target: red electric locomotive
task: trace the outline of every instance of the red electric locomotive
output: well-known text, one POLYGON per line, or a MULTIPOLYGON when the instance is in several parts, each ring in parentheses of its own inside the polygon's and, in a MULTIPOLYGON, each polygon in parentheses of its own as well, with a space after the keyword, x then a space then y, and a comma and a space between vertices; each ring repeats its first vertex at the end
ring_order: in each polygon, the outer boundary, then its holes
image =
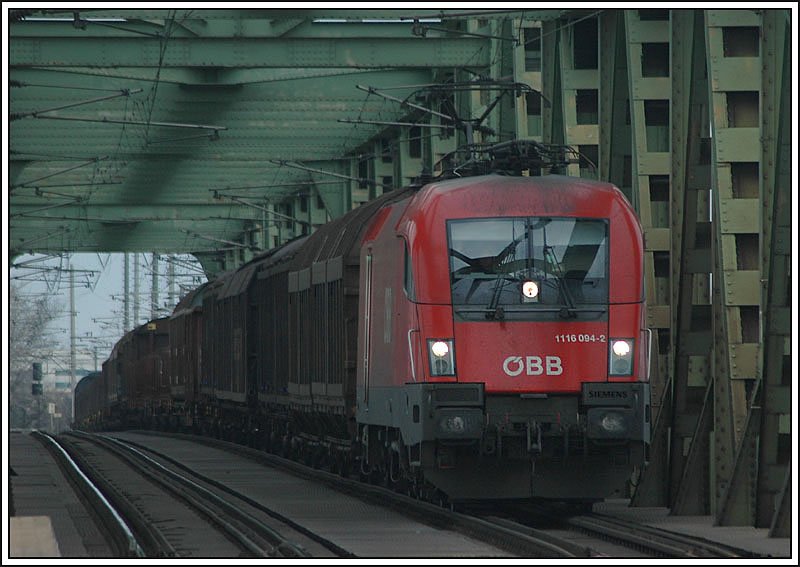
POLYGON ((383 209, 371 222, 361 249, 360 312, 356 416, 364 449, 363 470, 396 479, 427 480, 453 500, 533 497, 596 500, 619 492, 642 461, 649 436, 650 396, 647 378, 649 336, 644 323, 642 234, 636 216, 620 191, 609 184, 561 176, 517 177, 489 175, 432 183, 409 199, 383 209))

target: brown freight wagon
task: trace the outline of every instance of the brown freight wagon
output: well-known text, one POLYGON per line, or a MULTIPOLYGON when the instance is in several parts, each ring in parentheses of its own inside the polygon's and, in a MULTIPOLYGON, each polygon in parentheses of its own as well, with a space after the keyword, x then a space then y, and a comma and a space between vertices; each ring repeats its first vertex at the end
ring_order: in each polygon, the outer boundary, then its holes
MULTIPOLYGON (((109 370, 111 379, 116 378, 119 393, 118 404, 120 425, 124 427, 142 427, 158 425, 158 417, 169 412, 170 403, 169 374, 169 339, 167 318, 159 318, 143 324, 126 334, 118 345, 109 361, 114 363, 109 370)), ((113 382, 109 382, 109 388, 113 387, 113 382)))
POLYGON ((105 383, 102 372, 92 372, 83 377, 76 385, 74 393, 74 417, 73 428, 84 430, 93 430, 101 423, 105 413, 106 405, 105 383))
POLYGON ((176 306, 168 322, 168 328, 170 340, 169 363, 170 371, 169 382, 172 405, 168 428, 176 430, 192 430, 196 424, 195 414, 199 391, 202 365, 202 350, 204 329, 203 314, 203 300, 207 287, 207 283, 185 295, 176 306))

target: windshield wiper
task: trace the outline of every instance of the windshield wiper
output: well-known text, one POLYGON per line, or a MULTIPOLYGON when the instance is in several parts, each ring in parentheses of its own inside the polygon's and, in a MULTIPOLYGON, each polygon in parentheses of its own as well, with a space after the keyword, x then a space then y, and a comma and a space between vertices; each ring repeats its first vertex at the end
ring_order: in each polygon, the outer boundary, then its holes
POLYGON ((559 311, 559 316, 566 319, 573 318, 577 316, 574 300, 564 278, 563 268, 551 246, 544 246, 545 257, 550 254, 552 265, 557 269, 555 274, 558 282, 558 286, 567 305, 559 311))
POLYGON ((507 276, 502 274, 500 268, 512 261, 506 262, 509 257, 513 258, 517 247, 522 240, 529 239, 529 231, 526 220, 526 226, 524 231, 519 237, 515 238, 494 257, 494 270, 498 277, 493 289, 493 294, 487 309, 486 318, 492 320, 503 320, 505 316, 504 309, 498 305, 506 280, 511 279, 507 276))
POLYGON ((486 318, 492 320, 503 320, 505 315, 503 307, 498 307, 499 301, 506 278, 503 276, 498 275, 498 276, 493 289, 493 294, 486 312, 486 318))

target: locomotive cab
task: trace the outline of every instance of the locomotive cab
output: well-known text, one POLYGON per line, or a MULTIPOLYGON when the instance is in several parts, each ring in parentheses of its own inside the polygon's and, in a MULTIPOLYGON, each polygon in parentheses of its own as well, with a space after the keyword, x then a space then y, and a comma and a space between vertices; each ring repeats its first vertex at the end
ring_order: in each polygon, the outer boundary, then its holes
POLYGON ((649 335, 644 326, 641 232, 634 214, 618 189, 606 184, 565 177, 516 178, 493 175, 426 185, 410 202, 385 213, 384 218, 370 229, 362 247, 361 316, 357 414, 368 469, 376 466, 390 476, 427 480, 453 500, 480 498, 542 498, 593 500, 625 493, 625 483, 642 462, 650 433, 650 394, 648 381, 649 335))

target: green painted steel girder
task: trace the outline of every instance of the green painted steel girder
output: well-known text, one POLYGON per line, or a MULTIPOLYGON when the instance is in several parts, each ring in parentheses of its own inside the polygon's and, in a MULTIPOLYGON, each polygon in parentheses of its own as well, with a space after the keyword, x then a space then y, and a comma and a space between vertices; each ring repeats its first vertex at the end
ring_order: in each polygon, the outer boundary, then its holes
POLYGON ((763 402, 756 488, 756 527, 769 527, 771 537, 790 537, 792 531, 791 508, 792 431, 782 427, 782 421, 788 421, 791 415, 788 393, 792 391, 794 378, 790 376, 791 358, 791 268, 793 249, 791 210, 796 210, 796 188, 792 182, 792 140, 789 132, 796 116, 792 116, 792 62, 790 13, 776 10, 765 15, 762 48, 764 52, 765 111, 761 128, 770 133, 777 131, 776 136, 764 144, 762 160, 767 166, 762 184, 762 197, 766 204, 763 220, 762 270, 767 280, 764 291, 763 330, 764 339, 762 380, 763 402), (775 482, 783 470, 784 484, 775 482))
MULTIPOLYGON (((497 41, 490 37, 496 29, 511 35, 509 26, 479 29, 460 16, 440 25, 414 29, 413 23, 366 23, 363 18, 396 18, 397 12, 347 11, 346 23, 331 21, 342 14, 256 10, 162 10, 82 11, 77 22, 72 11, 28 11, 25 20, 12 19, 10 44, 12 133, 10 172, 11 249, 44 250, 51 246, 92 249, 103 244, 88 236, 106 226, 126 229, 136 237, 107 239, 108 246, 146 250, 149 242, 184 247, 184 221, 215 227, 220 218, 233 215, 226 230, 208 229, 221 240, 247 242, 246 233, 273 211, 317 223, 342 214, 361 198, 350 182, 275 165, 289 160, 336 174, 350 174, 350 156, 354 149, 382 133, 377 125, 340 123, 339 119, 396 121, 407 116, 409 110, 356 89, 357 85, 388 89, 401 98, 412 95, 416 85, 431 83, 437 70, 468 65, 483 72, 497 41), (163 208, 181 208, 190 220, 170 217, 163 208), (303 200, 316 196, 323 208, 308 207, 303 200), (109 99, 93 90, 118 92, 109 99), (220 201, 210 202, 213 191, 220 192, 220 201), (130 212, 146 203, 150 210, 130 212), (326 23, 311 21, 316 17, 328 18, 326 23), (49 236, 47 228, 62 227, 49 236)), ((272 246, 298 234, 304 225, 292 221, 289 226, 265 227, 261 240, 272 246)), ((392 182, 408 180, 421 165, 412 159, 399 164, 404 174, 392 182)), ((485 21, 509 19, 505 12, 486 11, 485 21)), ((383 180, 394 165, 373 170, 383 180)))
MULTIPOLYGON (((198 67, 196 68, 162 68, 159 73, 159 84, 176 84, 190 88, 222 89, 254 84, 284 83, 294 81, 317 79, 324 80, 352 77, 354 82, 364 82, 357 77, 381 72, 373 69, 331 68, 222 68, 216 67, 210 68, 198 67)), ((142 83, 149 86, 153 83, 154 73, 153 68, 143 67, 106 67, 102 68, 62 66, 51 68, 17 68, 14 73, 37 73, 44 77, 51 77, 51 82, 56 76, 60 82, 69 82, 69 77, 73 77, 72 82, 81 81, 100 80, 123 86, 142 83)), ((299 95, 308 95, 309 91, 304 89, 297 91, 299 95)), ((398 72, 387 69, 386 73, 398 72)))
MULTIPOLYGON (((146 222, 171 221, 194 221, 218 217, 221 213, 218 203, 214 201, 209 193, 202 196, 208 201, 204 204, 188 204, 173 200, 159 199, 161 203, 151 201, 145 202, 132 200, 127 205, 116 202, 112 204, 97 204, 93 202, 87 205, 75 204, 61 204, 57 207, 46 212, 33 213, 39 207, 32 205, 18 205, 10 216, 12 222, 18 218, 50 218, 54 219, 75 217, 84 218, 90 221, 105 222, 111 225, 131 225, 146 222)), ((260 215, 252 214, 248 215, 236 214, 235 217, 260 218, 260 215)))
POLYGON ((756 75, 755 84, 760 85, 759 46, 750 40, 760 26, 760 15, 749 11, 708 10, 704 13, 712 141, 711 159, 713 214, 712 218, 713 296, 712 304, 714 345, 712 372, 714 376, 714 483, 712 513, 718 518, 723 510, 725 492, 733 481, 736 452, 744 434, 749 400, 747 380, 759 379, 758 357, 759 321, 747 315, 756 310, 760 301, 758 215, 758 175, 751 165, 760 161, 758 90, 739 95, 739 84, 752 82, 741 76, 756 75), (729 59, 737 59, 738 71, 734 72, 729 59))
MULTIPOLYGON (((708 109, 708 86, 705 74, 704 23, 701 11, 673 11, 672 23, 673 93, 671 120, 673 124, 672 181, 675 196, 672 201, 672 267, 673 341, 674 347, 673 364, 674 416, 671 422, 671 439, 670 462, 664 461, 670 472, 669 499, 675 514, 708 513, 710 505, 709 490, 710 483, 706 441, 710 430, 710 420, 703 420, 703 406, 710 383, 708 354, 712 345, 708 275, 711 255, 707 235, 709 228, 708 190, 711 186, 710 171, 703 163, 703 148, 709 141, 703 125, 708 109), (696 260, 700 255, 708 261, 697 266, 696 260), (698 485, 703 488, 699 495, 695 492, 698 485)), ((658 433, 663 436, 667 433, 663 428, 658 433)))
POLYGON ((761 24, 761 110, 762 152, 759 193, 762 204, 761 243, 762 280, 761 315, 762 354, 761 378, 756 384, 747 418, 747 426, 737 451, 733 474, 721 503, 717 521, 720 525, 752 525, 769 529, 772 537, 789 537, 792 524, 785 513, 786 483, 791 471, 791 431, 782 427, 781 422, 790 418, 792 381, 789 370, 791 356, 790 289, 792 184, 791 179, 791 143, 788 131, 791 120, 790 22, 787 11, 773 10, 764 12, 761 24))
MULTIPOLYGON (((240 247, 250 248, 251 244, 242 244, 243 234, 261 231, 263 227, 261 220, 243 220, 233 217, 225 217, 189 219, 160 219, 149 217, 128 221, 123 219, 70 223, 70 217, 52 216, 52 220, 45 221, 42 216, 18 229, 12 220, 11 230, 15 235, 15 241, 10 250, 11 257, 23 253, 33 253, 40 250, 80 252, 113 251, 154 251, 167 253, 178 252, 190 253, 240 247)), ((236 207, 233 215, 252 215, 243 207, 236 207)))
MULTIPOLYGON (((500 18, 513 16, 533 20, 556 19, 573 10, 487 9, 421 9, 415 6, 389 9, 251 9, 247 10, 235 9, 174 9, 95 9, 91 8, 80 10, 81 19, 114 19, 155 21, 164 20, 173 17, 182 22, 206 22, 230 20, 238 21, 244 19, 243 12, 251 19, 260 19, 268 16, 271 21, 292 20, 296 19, 358 22, 373 20, 385 20, 442 19, 449 20, 467 18, 500 18)), ((75 9, 24 9, 10 10, 10 17, 13 22, 19 17, 36 18, 63 18, 72 19, 75 9)))
POLYGON ((546 20, 559 18, 573 10, 557 10, 551 9, 537 10, 500 8, 496 9, 488 8, 425 9, 416 7, 405 7, 390 9, 318 9, 300 10, 286 9, 270 11, 279 13, 281 17, 290 18, 304 17, 314 19, 344 19, 350 21, 357 21, 377 19, 393 20, 398 18, 409 19, 417 18, 422 19, 433 19, 456 20, 467 18, 480 18, 485 19, 515 17, 520 17, 530 20, 546 20))
POLYGON ((631 199, 630 187, 626 187, 625 166, 625 155, 630 155, 631 149, 630 125, 625 123, 628 115, 628 87, 626 45, 624 40, 625 26, 623 10, 603 11, 600 17, 600 61, 599 65, 600 77, 599 108, 600 130, 598 170, 600 178, 615 184, 631 199))
MULTIPOLYGON (((26 250, 68 249, 97 250, 104 242, 84 237, 89 233, 106 234, 94 230, 98 221, 117 227, 120 214, 136 217, 141 227, 159 223, 158 230, 137 229, 136 239, 109 239, 106 245, 146 251, 149 245, 185 247, 184 225, 159 219, 159 207, 180 209, 201 224, 206 217, 243 217, 264 223, 260 212, 224 199, 212 201, 213 191, 232 190, 258 206, 266 206, 314 192, 325 202, 328 218, 337 217, 352 206, 344 182, 277 165, 269 160, 291 160, 340 173, 344 154, 377 131, 376 127, 338 123, 339 117, 399 118, 405 111, 397 105, 389 105, 354 88, 358 84, 385 86, 431 82, 429 71, 412 69, 355 71, 323 77, 311 69, 311 76, 298 77, 291 72, 275 81, 230 88, 161 84, 158 89, 158 104, 152 105, 152 82, 141 83, 53 70, 15 69, 12 77, 26 86, 13 87, 12 112, 22 114, 75 104, 95 96, 82 88, 141 88, 141 94, 51 112, 55 117, 87 118, 83 121, 28 117, 11 122, 10 201, 12 216, 10 248, 26 250), (142 124, 148 113, 154 122, 183 123, 187 128, 171 128, 142 124), (226 128, 216 133, 191 127, 198 124, 218 124, 226 128), (153 210, 131 213, 129 207, 149 203, 153 210), (50 236, 46 234, 54 225, 69 229, 50 236), (49 217, 45 224, 27 214, 49 217), (115 122, 100 123, 111 117, 115 122)), ((269 246, 298 235, 302 225, 270 231, 269 246)), ((226 231, 213 233, 223 240, 241 240, 245 229, 240 222, 230 222, 226 231)), ((213 241, 198 240, 190 249, 213 248, 213 241)))
MULTIPOLYGON (((76 26, 73 20, 25 21, 23 25, 15 25, 13 29, 14 36, 18 38, 60 37, 81 40, 96 38, 128 38, 140 36, 200 39, 225 38, 278 38, 307 39, 378 38, 443 37, 461 35, 454 25, 423 22, 415 24, 412 20, 384 21, 380 23, 327 18, 321 21, 305 18, 277 18, 269 16, 270 11, 264 11, 268 17, 257 18, 200 19, 183 17, 179 11, 174 18, 150 19, 128 19, 116 18, 117 22, 110 23, 99 21, 93 16, 82 15, 80 25, 76 26)), ((511 14, 501 17, 486 20, 493 21, 510 18, 511 14)))
POLYGON ((350 38, 328 39, 306 38, 297 39, 251 38, 202 38, 198 39, 172 38, 167 42, 145 37, 129 38, 21 38, 12 36, 9 52, 10 68, 22 67, 107 66, 168 68, 181 67, 222 67, 227 68, 248 67, 281 68, 325 67, 338 68, 382 68, 483 67, 489 63, 490 55, 484 39, 469 37, 441 38, 350 38))
MULTIPOLYGON (((660 449, 649 465, 650 471, 662 466, 668 443, 659 433, 674 419, 673 407, 664 408, 663 403, 676 404, 681 398, 680 392, 672 390, 673 370, 669 360, 675 343, 670 311, 672 276, 669 269, 672 259, 670 213, 671 194, 675 188, 670 169, 669 156, 682 148, 673 145, 667 125, 673 96, 669 87, 676 64, 670 67, 669 49, 651 50, 654 41, 661 47, 668 45, 670 21, 662 17, 652 18, 641 10, 625 10, 623 18, 616 22, 618 30, 614 37, 612 29, 601 33, 601 37, 608 36, 604 44, 607 77, 601 84, 616 85, 616 93, 609 94, 605 109, 616 109, 614 127, 605 136, 616 138, 610 151, 616 153, 605 158, 609 166, 616 165, 617 180, 640 216, 645 242, 645 288, 647 304, 647 326, 654 332, 650 366, 654 412, 656 419, 654 446, 660 449), (619 102, 624 95, 618 85, 624 78, 627 82, 627 113, 619 102), (625 161, 630 160, 630 182, 626 180, 625 161), (615 36, 622 46, 611 43, 615 36), (623 53, 621 57, 614 57, 614 51, 623 53)), ((637 488, 636 500, 639 505, 644 503, 664 505, 670 493, 667 486, 656 486, 647 478, 640 484, 642 495, 637 488)), ((655 477, 662 480, 667 476, 663 469, 655 471, 655 477)))

